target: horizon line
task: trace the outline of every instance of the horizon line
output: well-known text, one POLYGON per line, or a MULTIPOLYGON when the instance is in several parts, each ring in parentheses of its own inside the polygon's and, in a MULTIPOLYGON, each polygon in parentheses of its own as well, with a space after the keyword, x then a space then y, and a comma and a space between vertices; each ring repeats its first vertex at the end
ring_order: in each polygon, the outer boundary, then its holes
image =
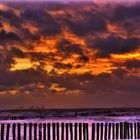
POLYGON ((109 2, 118 3, 127 3, 125 2, 129 3, 133 3, 140 2, 140 0, 132 0, 134 1, 130 0, 0 0, 0 2, 53 2, 51 3, 55 2, 60 3, 58 2, 63 3, 76 2, 74 3, 81 2, 85 2, 83 3, 87 2, 100 3, 111 3, 109 2))
POLYGON ((13 109, 0 109, 0 113, 2 111, 15 111, 22 110, 20 111, 27 110, 35 110, 33 111, 40 110, 103 110, 106 109, 104 110, 109 109, 118 109, 116 110, 121 109, 131 109, 129 110, 134 109, 140 109, 140 107, 108 107, 104 108, 98 107, 100 108, 97 107, 95 108, 19 108, 15 109, 17 108, 13 109))

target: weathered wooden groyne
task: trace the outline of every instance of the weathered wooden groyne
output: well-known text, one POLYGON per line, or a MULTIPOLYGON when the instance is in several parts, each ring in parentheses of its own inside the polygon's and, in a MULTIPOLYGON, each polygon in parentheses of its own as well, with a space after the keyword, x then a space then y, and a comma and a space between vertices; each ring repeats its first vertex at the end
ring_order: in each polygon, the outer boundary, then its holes
POLYGON ((47 109, 42 110, 0 110, 0 140, 140 140, 140 109, 68 109, 55 109, 51 110, 47 109))
POLYGON ((27 121, 29 122, 21 122, 20 124, 20 121, 16 122, 12 121, 11 123, 9 122, 1 122, 0 125, 0 140, 126 140, 130 139, 132 140, 136 140, 140 139, 140 122, 122 122, 124 121, 118 122, 88 122, 76 122, 71 121, 67 122, 66 123, 61 121, 62 122, 56 121, 46 123, 48 122, 44 121, 46 122, 40 121, 42 122, 37 121, 37 124, 34 120, 34 122, 27 121))

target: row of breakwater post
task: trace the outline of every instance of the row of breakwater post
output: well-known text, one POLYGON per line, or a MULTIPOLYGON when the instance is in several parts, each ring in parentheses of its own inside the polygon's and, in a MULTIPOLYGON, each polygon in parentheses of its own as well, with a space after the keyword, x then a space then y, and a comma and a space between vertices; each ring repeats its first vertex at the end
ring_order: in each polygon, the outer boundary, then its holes
POLYGON ((0 140, 117 140, 132 139, 130 140, 140 139, 140 122, 118 122, 116 123, 110 122, 84 123, 65 123, 61 122, 43 123, 15 123, 11 122, 13 123, 0 123, 0 140))

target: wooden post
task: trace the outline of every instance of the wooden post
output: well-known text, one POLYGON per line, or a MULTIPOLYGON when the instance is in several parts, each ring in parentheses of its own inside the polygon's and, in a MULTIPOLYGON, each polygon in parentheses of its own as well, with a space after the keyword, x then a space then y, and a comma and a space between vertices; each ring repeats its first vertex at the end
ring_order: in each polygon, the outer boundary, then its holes
POLYGON ((38 124, 34 123, 34 140, 37 140, 37 125, 38 124))
POLYGON ((124 139, 127 139, 127 125, 125 121, 124 124, 124 139))
POLYGON ((95 125, 96 124, 92 123, 92 140, 95 140, 95 125))
POLYGON ((1 140, 4 140, 4 129, 5 125, 3 124, 1 124, 1 140))
POLYGON ((57 125, 57 140, 59 140, 59 123, 55 124, 57 125))
POLYGON ((55 128, 55 123, 53 123, 52 126, 52 130, 53 140, 55 140, 56 131, 55 128))
POLYGON ((138 121, 136 124, 137 126, 137 130, 136 128, 137 134, 137 140, 139 136, 138 127, 138 121))
POLYGON ((77 140, 77 123, 75 123, 74 126, 74 140, 77 140))
POLYGON ((133 139, 133 123, 131 123, 130 126, 130 139, 133 139))
POLYGON ((112 136, 113 140, 115 139, 115 125, 116 124, 112 123, 112 130, 113 138, 112 136))
POLYGON ((32 123, 29 123, 29 140, 32 140, 32 123))
POLYGON ((61 140, 64 140, 64 123, 61 123, 61 140))
POLYGON ((19 123, 17 124, 18 136, 18 140, 21 140, 21 124, 19 123))
POLYGON ((134 131, 135 139, 137 139, 137 125, 138 124, 134 123, 134 131))
POLYGON ((74 124, 70 123, 70 135, 71 139, 69 140, 73 140, 73 125, 74 124))
POLYGON ((26 140, 27 132, 27 125, 28 124, 24 123, 24 140, 26 140))
POLYGON ((82 123, 79 123, 79 140, 82 140, 82 123))
POLYGON ((88 127, 88 123, 86 123, 85 126, 86 132, 85 130, 86 134, 86 140, 89 140, 89 132, 88 127))
POLYGON ((104 135, 104 140, 105 140, 109 139, 107 137, 107 133, 108 131, 107 130, 108 126, 107 128, 108 124, 106 123, 105 122, 105 126, 104 135))
POLYGON ((126 140, 127 138, 128 133, 127 128, 127 122, 125 122, 124 125, 124 133, 125 131, 124 136, 126 140))
POLYGON ((69 138, 69 136, 68 133, 69 135, 68 131, 69 133, 68 128, 68 123, 66 123, 66 140, 70 139, 69 138))
POLYGON ((87 124, 83 123, 83 139, 86 140, 86 125, 87 124))
POLYGON ((140 123, 138 121, 138 128, 137 126, 138 132, 138 139, 140 139, 140 123))
POLYGON ((97 125, 97 130, 96 128, 97 133, 96 137, 97 135, 97 140, 99 140, 100 130, 100 124, 99 123, 95 124, 97 125))
POLYGON ((108 139, 111 139, 111 123, 109 123, 108 134, 108 139))
POLYGON ((119 132, 118 134, 119 130, 118 132, 119 128, 119 124, 117 122, 116 125, 116 139, 120 138, 119 137, 119 132))
POLYGON ((124 123, 120 122, 120 139, 121 139, 125 138, 123 136, 123 124, 124 123))
POLYGON ((40 122, 39 127, 39 140, 42 140, 42 124, 40 122))
POLYGON ((100 126, 101 126, 101 133, 100 131, 101 138, 99 139, 103 140, 103 126, 104 126, 102 122, 100 126))
POLYGON ((46 140, 46 123, 43 123, 43 140, 46 140))
POLYGON ((50 134, 51 136, 50 131, 50 123, 48 123, 47 126, 48 139, 49 140, 51 139, 51 137, 50 134))
POLYGON ((7 124, 7 129, 6 136, 6 140, 9 140, 10 130, 10 124, 7 124))
POLYGON ((13 140, 16 140, 16 124, 14 122, 12 130, 13 137, 13 140))
POLYGON ((129 127, 130 129, 130 123, 127 123, 127 139, 130 139, 129 135, 130 137, 129 127))

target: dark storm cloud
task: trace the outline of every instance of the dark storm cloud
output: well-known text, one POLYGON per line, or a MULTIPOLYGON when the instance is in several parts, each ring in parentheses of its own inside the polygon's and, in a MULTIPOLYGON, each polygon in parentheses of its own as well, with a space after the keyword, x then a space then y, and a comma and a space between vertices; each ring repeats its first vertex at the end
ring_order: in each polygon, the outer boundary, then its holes
POLYGON ((119 68, 114 70, 113 69, 112 74, 120 78, 122 78, 126 76, 128 72, 126 69, 123 69, 119 68))
POLYGON ((98 15, 97 13, 97 15, 92 13, 92 10, 91 12, 87 12, 85 11, 77 13, 79 12, 77 11, 75 11, 75 14, 77 14, 77 17, 82 17, 82 19, 72 19, 74 20, 67 19, 66 18, 65 23, 73 33, 79 36, 84 36, 90 34, 95 34, 97 32, 102 32, 106 30, 106 23, 103 17, 101 16, 103 15, 98 15))
POLYGON ((128 6, 127 5, 125 6, 126 5, 117 6, 115 10, 114 11, 113 20, 115 21, 119 21, 127 19, 139 18, 140 16, 140 5, 138 4, 134 4, 136 5, 128 6))
POLYGON ((103 77, 99 77, 100 79, 97 78, 94 83, 94 81, 90 82, 86 89, 87 91, 87 93, 92 93, 101 91, 100 92, 100 93, 109 92, 107 93, 111 92, 109 93, 117 92, 126 94, 131 92, 132 93, 136 93, 140 92, 140 88, 138 83, 136 82, 140 82, 140 78, 138 77, 130 77, 112 78, 114 77, 107 78, 103 77))
POLYGON ((131 69, 136 68, 140 68, 140 60, 132 59, 133 60, 129 60, 124 63, 124 66, 126 66, 126 68, 131 69))
POLYGON ((9 67, 10 69, 10 65, 14 63, 13 57, 14 59, 15 57, 18 58, 24 58, 25 56, 24 52, 18 48, 16 46, 15 48, 13 44, 13 47, 10 48, 10 50, 7 50, 6 45, 2 45, 1 47, 3 47, 4 51, 0 51, 0 58, 1 66, 1 70, 4 70, 4 68, 6 72, 8 69, 9 67), (7 69, 4 67, 7 66, 7 69))
POLYGON ((130 52, 136 50, 139 46, 139 40, 135 38, 129 38, 125 39, 115 36, 111 36, 107 38, 97 38, 92 46, 91 46, 92 48, 97 50, 98 52, 96 54, 97 57, 109 57, 111 53, 112 54, 122 54, 130 52))
POLYGON ((80 56, 78 60, 79 62, 83 62, 84 63, 89 62, 89 60, 88 56, 84 55, 80 56))
POLYGON ((54 67, 54 68, 63 69, 71 69, 72 67, 72 65, 70 64, 64 64, 60 62, 55 62, 54 67))
POLYGON ((63 52, 65 56, 68 56, 72 54, 76 54, 83 55, 83 51, 80 46, 81 45, 75 44, 70 43, 72 42, 65 40, 60 41, 57 45, 58 51, 63 54, 63 52))
MULTIPOLYGON (((14 27, 21 35, 22 39, 29 39, 35 40, 39 38, 40 36, 55 35, 59 33, 60 33, 61 28, 60 26, 51 15, 47 13, 44 7, 39 8, 41 9, 36 8, 32 9, 31 10, 29 5, 29 8, 25 3, 25 5, 23 8, 21 4, 17 5, 15 9, 14 6, 11 4, 10 4, 6 6, 10 9, 6 10, 0 10, 0 17, 2 21, 2 24, 5 21, 7 21, 11 27, 14 27), (27 24, 29 23, 33 25, 34 27, 34 25, 38 28, 39 32, 35 34, 32 34, 28 29, 23 27, 24 24, 28 23, 27 24), (18 17, 14 11, 15 10, 19 10, 17 11, 21 12, 19 16, 18 17), (44 9, 42 9, 40 8, 44 8, 44 9)), ((31 28, 30 26, 29 28, 31 28)), ((2 29, 2 26, 1 27, 2 29)))
POLYGON ((0 10, 0 16, 3 21, 4 18, 7 22, 8 20, 8 23, 14 27, 19 28, 21 28, 21 24, 23 21, 23 19, 17 16, 13 11, 14 10, 10 10, 4 11, 0 10))
POLYGON ((13 46, 11 50, 11 54, 12 54, 16 57, 20 58, 24 58, 25 56, 24 52, 18 48, 14 47, 13 46))
MULTIPOLYGON (((59 75, 54 75, 47 77, 49 76, 44 75, 39 72, 35 72, 34 70, 28 70, 24 71, 21 71, 0 76, 0 85, 3 85, 3 88, 1 88, 1 91, 6 89, 6 87, 11 88, 11 89, 14 88, 15 84, 18 83, 18 85, 23 86, 33 83, 39 83, 39 82, 44 84, 49 83, 58 83, 61 87, 65 87, 67 90, 68 91, 75 90, 79 90, 85 93, 90 94, 103 93, 117 92, 127 94, 127 92, 139 92, 140 90, 139 84, 140 80, 140 78, 136 76, 131 77, 127 76, 126 75, 126 71, 121 70, 117 70, 112 73, 112 75, 104 73, 97 76, 91 75, 90 73, 84 74, 80 74, 82 75, 76 74, 70 75, 66 73, 58 76, 59 75), (7 78, 9 79, 5 79, 5 75, 7 78)), ((36 89, 34 89, 34 94, 36 94, 36 89)), ((43 93, 45 92, 41 93, 40 94, 41 97, 43 93)))
POLYGON ((18 18, 17 17, 13 12, 12 10, 6 10, 4 11, 0 10, 0 16, 5 18, 6 19, 11 20, 9 19, 13 19, 13 23, 15 20, 16 22, 18 18))
POLYGON ((140 77, 136 76, 127 76, 127 71, 120 69, 119 69, 110 74, 104 73, 97 76, 95 75, 91 75, 90 73, 84 74, 74 74, 70 75, 66 73, 60 76, 52 76, 49 81, 53 83, 53 82, 57 83, 62 87, 64 87, 68 90, 66 91, 79 90, 87 94, 92 94, 94 95, 98 93, 99 96, 102 96, 102 94, 107 93, 113 93, 115 94, 116 92, 126 94, 126 97, 128 93, 135 93, 140 92, 139 81, 140 83, 140 77))
MULTIPOLYGON (((5 21, 8 22, 9 26, 15 29, 15 32, 18 32, 18 34, 12 32, 8 32, 6 37, 4 37, 8 39, 6 40, 10 39, 9 40, 12 38, 18 41, 22 41, 18 39, 29 39, 29 38, 33 39, 37 39, 38 36, 36 35, 34 35, 31 33, 26 29, 22 27, 22 23, 23 24, 26 22, 22 16, 18 16, 11 10, 7 10, 9 11, 0 11, 0 15, 1 23, 5 24, 5 21)), ((1 25, 1 31, 2 29, 5 33, 4 29, 5 30, 3 25, 1 25)), ((19 9, 18 9, 16 10, 21 10, 19 9)))
POLYGON ((17 34, 16 34, 12 32, 7 32, 3 30, 1 31, 0 32, 0 39, 2 42, 7 41, 13 41, 11 40, 15 41, 19 41, 20 39, 17 34))
POLYGON ((40 70, 36 70, 32 69, 19 71, 11 72, 8 70, 10 66, 8 65, 1 65, 0 70, 1 75, 0 76, 0 85, 3 85, 11 87, 16 85, 17 83, 19 86, 28 84, 41 82, 45 82, 46 78, 46 77, 45 73, 41 72, 40 70))
POLYGON ((45 9, 26 9, 23 14, 24 15, 22 15, 25 20, 33 22, 39 29, 40 30, 40 34, 45 36, 46 35, 55 35, 59 33, 60 33, 60 29, 61 29, 60 27, 51 15, 46 12, 45 9))
POLYGON ((28 52, 30 53, 26 53, 26 55, 30 56, 32 60, 41 60, 39 61, 44 60, 47 58, 48 58, 48 54, 44 53, 34 52, 28 52))
POLYGON ((128 36, 132 36, 136 34, 139 34, 140 33, 140 29, 138 27, 140 23, 140 5, 139 3, 137 4, 127 6, 129 5, 117 5, 116 8, 112 9, 111 10, 113 14, 112 13, 112 18, 111 16, 107 19, 109 19, 109 22, 113 23, 118 24, 118 26, 125 30, 126 33, 127 31, 128 35, 128 36))
POLYGON ((32 51, 34 52, 28 52, 24 53, 25 56, 31 59, 31 61, 39 61, 40 63, 40 64, 44 62, 44 65, 46 60, 52 62, 53 61, 57 61, 56 57, 55 59, 56 54, 51 52, 47 53, 42 52, 38 52, 32 51))
POLYGON ((32 39, 36 39, 37 36, 37 38, 41 35, 47 36, 48 35, 55 35, 60 33, 65 26, 69 28, 74 34, 81 36, 85 36, 91 34, 99 33, 107 31, 106 26, 108 22, 119 22, 124 28, 128 28, 126 27, 129 26, 129 22, 134 20, 135 18, 139 18, 139 12, 140 14, 139 8, 140 10, 139 5, 130 6, 115 6, 116 8, 109 7, 105 6, 106 8, 101 11, 93 4, 90 6, 94 8, 89 11, 85 10, 83 5, 81 5, 81 10, 77 9, 78 5, 73 6, 71 5, 60 5, 59 9, 57 5, 44 6, 46 5, 41 4, 38 6, 35 3, 34 7, 38 7, 40 8, 32 8, 31 10, 31 4, 30 6, 25 4, 24 6, 20 4, 16 6, 10 5, 8 6, 15 7, 22 12, 19 18, 12 10, 4 11, 0 11, 0 16, 1 16, 5 19, 13 26, 25 34, 24 37, 28 37, 32 39), (36 33, 36 35, 34 35, 27 30, 22 28, 21 24, 28 23, 28 22, 32 23, 34 25, 39 29, 39 33, 36 33), (47 10, 59 10, 64 10, 65 14, 61 16, 57 15, 55 17, 48 13, 47 14, 47 10), (68 8, 74 12, 72 16, 70 11, 70 13, 65 10, 68 8), (114 13, 111 18, 107 16, 110 12, 111 10, 113 14, 114 13), (125 19, 129 19, 131 21, 124 22, 125 19), (109 9, 108 11, 105 9, 109 9), (125 24, 126 26, 122 25, 125 24))

